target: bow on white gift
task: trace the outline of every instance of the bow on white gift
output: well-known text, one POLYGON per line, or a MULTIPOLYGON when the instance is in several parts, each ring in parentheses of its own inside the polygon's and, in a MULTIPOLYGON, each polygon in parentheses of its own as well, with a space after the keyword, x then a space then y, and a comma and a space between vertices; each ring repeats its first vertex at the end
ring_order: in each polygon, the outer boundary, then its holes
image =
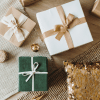
POLYGON ((24 15, 22 13, 18 20, 17 22, 16 20, 12 14, 11 14, 7 16, 4 16, 1 20, 1 22, 11 28, 4 34, 4 38, 7 38, 5 39, 10 40, 14 33, 16 37, 18 42, 20 42, 24 40, 26 40, 24 39, 28 36, 29 32, 25 29, 21 27, 26 21, 27 19, 28 18, 24 15))

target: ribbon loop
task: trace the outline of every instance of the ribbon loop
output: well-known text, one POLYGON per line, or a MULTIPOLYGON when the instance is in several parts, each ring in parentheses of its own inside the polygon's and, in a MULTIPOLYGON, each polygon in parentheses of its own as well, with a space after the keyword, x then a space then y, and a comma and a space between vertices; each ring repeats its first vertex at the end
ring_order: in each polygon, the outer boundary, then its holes
POLYGON ((68 17, 66 19, 66 24, 67 26, 73 21, 75 16, 69 13, 68 17))
POLYGON ((24 73, 21 75, 26 76, 30 74, 31 73, 24 73))
POLYGON ((80 22, 81 22, 79 18, 75 18, 72 22, 73 23, 70 23, 68 28, 70 29, 76 26, 77 24, 78 26, 80 22))
POLYGON ((39 64, 40 63, 36 62, 33 64, 35 68, 34 69, 35 72, 37 68, 38 68, 39 64))

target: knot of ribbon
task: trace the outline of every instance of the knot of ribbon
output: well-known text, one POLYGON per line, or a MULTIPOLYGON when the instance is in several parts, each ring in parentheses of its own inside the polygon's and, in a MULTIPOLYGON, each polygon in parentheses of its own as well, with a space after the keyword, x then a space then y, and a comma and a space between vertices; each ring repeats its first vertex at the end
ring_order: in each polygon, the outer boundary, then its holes
POLYGON ((54 30, 54 31, 58 33, 56 37, 55 38, 60 41, 60 40, 65 33, 68 32, 66 33, 70 32, 67 30, 70 29, 74 27, 80 23, 80 20, 78 18, 74 18, 76 17, 72 14, 69 14, 67 18, 61 22, 63 22, 63 25, 55 25, 54 30))
POLYGON ((24 76, 30 76, 24 81, 28 82, 31 77, 37 72, 38 72, 40 71, 36 71, 39 66, 39 63, 37 62, 35 62, 32 67, 32 71, 22 72, 18 73, 21 74, 24 76))
POLYGON ((77 25, 81 24, 86 23, 86 21, 85 17, 79 18, 75 18, 75 16, 74 15, 69 13, 69 16, 68 14, 67 19, 65 13, 62 7, 63 6, 59 6, 55 8, 57 9, 57 10, 61 20, 62 21, 62 25, 56 25, 55 24, 54 29, 52 29, 43 33, 43 35, 44 39, 53 35, 57 35, 56 36, 55 38, 60 41, 63 36, 64 36, 67 43, 69 49, 74 48, 74 46, 72 38, 69 32, 69 28, 70 29, 76 26, 77 25))
POLYGON ((15 29, 15 28, 20 29, 21 26, 17 23, 16 22, 11 20, 12 25, 13 24, 12 28, 15 29))
MULTIPOLYGON (((37 63, 36 61, 33 65, 33 57, 31 57, 31 70, 33 71, 20 72, 18 73, 24 76, 28 76, 28 78, 24 81, 28 82, 32 76, 33 78, 35 74, 48 74, 48 72, 43 72, 35 71, 38 69, 39 65, 38 61, 37 63)), ((33 81, 34 81, 34 80, 33 79, 33 81)))
POLYGON ((22 25, 26 22, 27 18, 25 15, 21 14, 21 15, 18 20, 17 22, 16 18, 13 18, 15 17, 11 14, 7 16, 4 16, 1 20, 2 23, 6 25, 7 25, 7 27, 11 28, 4 34, 4 38, 7 38, 5 39, 10 40, 14 33, 16 37, 18 42, 22 42, 21 41, 25 40, 25 39, 29 33, 26 29, 22 28, 22 25))

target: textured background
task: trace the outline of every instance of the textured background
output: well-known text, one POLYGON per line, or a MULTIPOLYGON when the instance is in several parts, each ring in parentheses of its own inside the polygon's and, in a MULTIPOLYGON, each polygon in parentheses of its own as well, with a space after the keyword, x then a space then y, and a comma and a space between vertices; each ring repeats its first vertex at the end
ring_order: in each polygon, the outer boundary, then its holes
MULTIPOLYGON (((4 63, 0 63, 0 100, 4 100, 10 96, 18 92, 18 58, 21 56, 46 56, 49 60, 48 71, 49 69, 49 76, 55 69, 55 67, 53 67, 51 68, 52 65, 51 58, 48 52, 44 43, 45 42, 42 42, 37 31, 34 29, 32 32, 23 44, 22 47, 17 47, 13 45, 6 40, 2 37, 0 35, 0 50, 4 50, 9 53, 9 59, 8 61, 4 63), (39 52, 35 53, 36 52, 32 52, 31 48, 31 44, 33 43, 38 43, 40 45, 40 49, 39 52)), ((23 8, 20 3, 19 0, 0 0, 0 19, 4 16, 8 9, 8 8, 12 6, 18 9, 22 12, 25 13, 23 8)))
MULTIPOLYGON (((3 91, 3 90, 6 91, 5 88, 6 87, 8 92, 5 93, 9 93, 13 94, 17 92, 18 84, 17 86, 18 82, 17 77, 18 77, 16 73, 18 73, 18 66, 16 64, 18 63, 17 60, 19 56, 23 55, 32 55, 32 56, 36 55, 40 55, 49 56, 47 57, 51 59, 51 57, 49 55, 45 45, 40 39, 39 36, 42 38, 41 33, 39 29, 38 22, 34 30, 32 35, 32 32, 31 34, 28 38, 24 43, 21 48, 18 48, 13 46, 13 49, 12 46, 8 43, 10 42, 6 42, 2 37, 2 41, 0 37, 0 49, 3 48, 1 49, 7 50, 10 54, 10 59, 9 61, 5 63, 5 67, 4 67, 0 65, 0 72, 5 72, 4 74, 0 74, 0 79, 2 79, 2 76, 5 76, 4 78, 2 82, 1 81, 0 86, 5 83, 8 82, 8 83, 4 85, 5 87, 0 88, 1 89, 0 93, 2 93, 4 97, 5 96, 6 96, 3 91), (41 50, 37 53, 39 54, 34 53, 30 50, 30 46, 32 42, 36 42, 40 44, 41 46, 41 50), (14 60, 14 63, 11 65, 8 64, 11 63, 12 60, 14 60), (25 54, 24 51, 28 53, 25 54), (10 84, 9 81, 9 80, 11 80, 10 84), (12 85, 13 83, 13 87, 12 89, 12 85), (8 77, 6 77, 7 76, 8 74, 8 77), (10 74, 10 78, 9 76, 10 74), (2 83, 3 81, 4 83, 2 83), (13 92, 14 91, 16 92, 13 92)), ((63 66, 62 62, 64 61, 62 60, 70 60, 80 54, 87 50, 96 43, 100 40, 100 18, 98 18, 91 14, 91 11, 95 0, 80 0, 84 13, 85 13, 86 19, 90 28, 92 35, 94 39, 94 42, 90 43, 85 45, 68 51, 62 54, 61 54, 54 56, 53 55, 53 59, 56 64, 57 68, 59 68, 63 66)), ((25 8, 25 9, 27 13, 30 17, 32 19, 36 22, 37 22, 36 17, 36 13, 41 11, 46 10, 53 7, 60 5, 67 2, 72 1, 70 0, 40 0, 40 1, 30 6, 25 8)), ((9 7, 10 6, 17 0, 3 0, 0 2, 1 6, 2 4, 3 1, 7 1, 5 4, 6 7, 6 3, 9 7), (9 1, 9 3, 7 2, 9 1)), ((50 67, 52 68, 49 67, 51 73, 53 70, 51 69, 55 66, 50 67)), ((25 93, 27 96, 32 94, 29 93, 25 93)), ((8 8, 7 7, 1 8, 7 10, 6 9, 8 8)), ((24 94, 22 93, 18 94, 16 96, 24 94)), ((14 100, 13 96, 12 99, 10 98, 9 100, 14 100)), ((4 12, 0 12, 1 14, 4 14, 4 12)), ((19 8, 18 6, 17 8, 19 8)), ((18 97, 14 97, 16 98, 18 97)), ((32 95, 33 97, 33 94, 32 95)))

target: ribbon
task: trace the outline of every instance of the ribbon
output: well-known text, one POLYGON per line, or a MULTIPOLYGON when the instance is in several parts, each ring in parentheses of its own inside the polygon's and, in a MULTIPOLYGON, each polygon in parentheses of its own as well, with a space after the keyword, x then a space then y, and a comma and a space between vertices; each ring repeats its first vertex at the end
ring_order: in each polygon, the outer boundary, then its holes
POLYGON ((27 18, 25 15, 21 14, 21 15, 18 20, 19 21, 16 20, 12 14, 11 14, 7 16, 4 16, 1 20, 2 23, 6 25, 10 28, 4 35, 4 38, 8 40, 10 40, 14 33, 16 37, 18 42, 20 42, 24 40, 25 40, 26 36, 27 37, 29 33, 26 29, 22 28, 22 25, 26 22, 27 18))
POLYGON ((34 91, 34 75, 37 74, 48 74, 48 72, 43 72, 35 71, 38 69, 39 65, 38 61, 37 63, 36 61, 33 65, 33 57, 31 57, 31 70, 33 71, 20 72, 18 73, 21 74, 24 76, 28 76, 28 78, 24 81, 28 82, 32 76, 32 91, 34 91))
POLYGON ((76 26, 77 25, 81 24, 86 22, 85 17, 81 18, 75 18, 75 16, 71 14, 70 13, 66 19, 66 17, 63 9, 62 6, 59 6, 55 8, 57 9, 57 10, 63 24, 64 25, 56 25, 55 24, 54 29, 52 29, 43 33, 43 35, 44 39, 50 36, 57 34, 57 36, 55 38, 60 41, 62 37, 63 36, 64 36, 69 48, 69 49, 74 48, 74 45, 70 34, 68 29, 70 29, 76 26))

